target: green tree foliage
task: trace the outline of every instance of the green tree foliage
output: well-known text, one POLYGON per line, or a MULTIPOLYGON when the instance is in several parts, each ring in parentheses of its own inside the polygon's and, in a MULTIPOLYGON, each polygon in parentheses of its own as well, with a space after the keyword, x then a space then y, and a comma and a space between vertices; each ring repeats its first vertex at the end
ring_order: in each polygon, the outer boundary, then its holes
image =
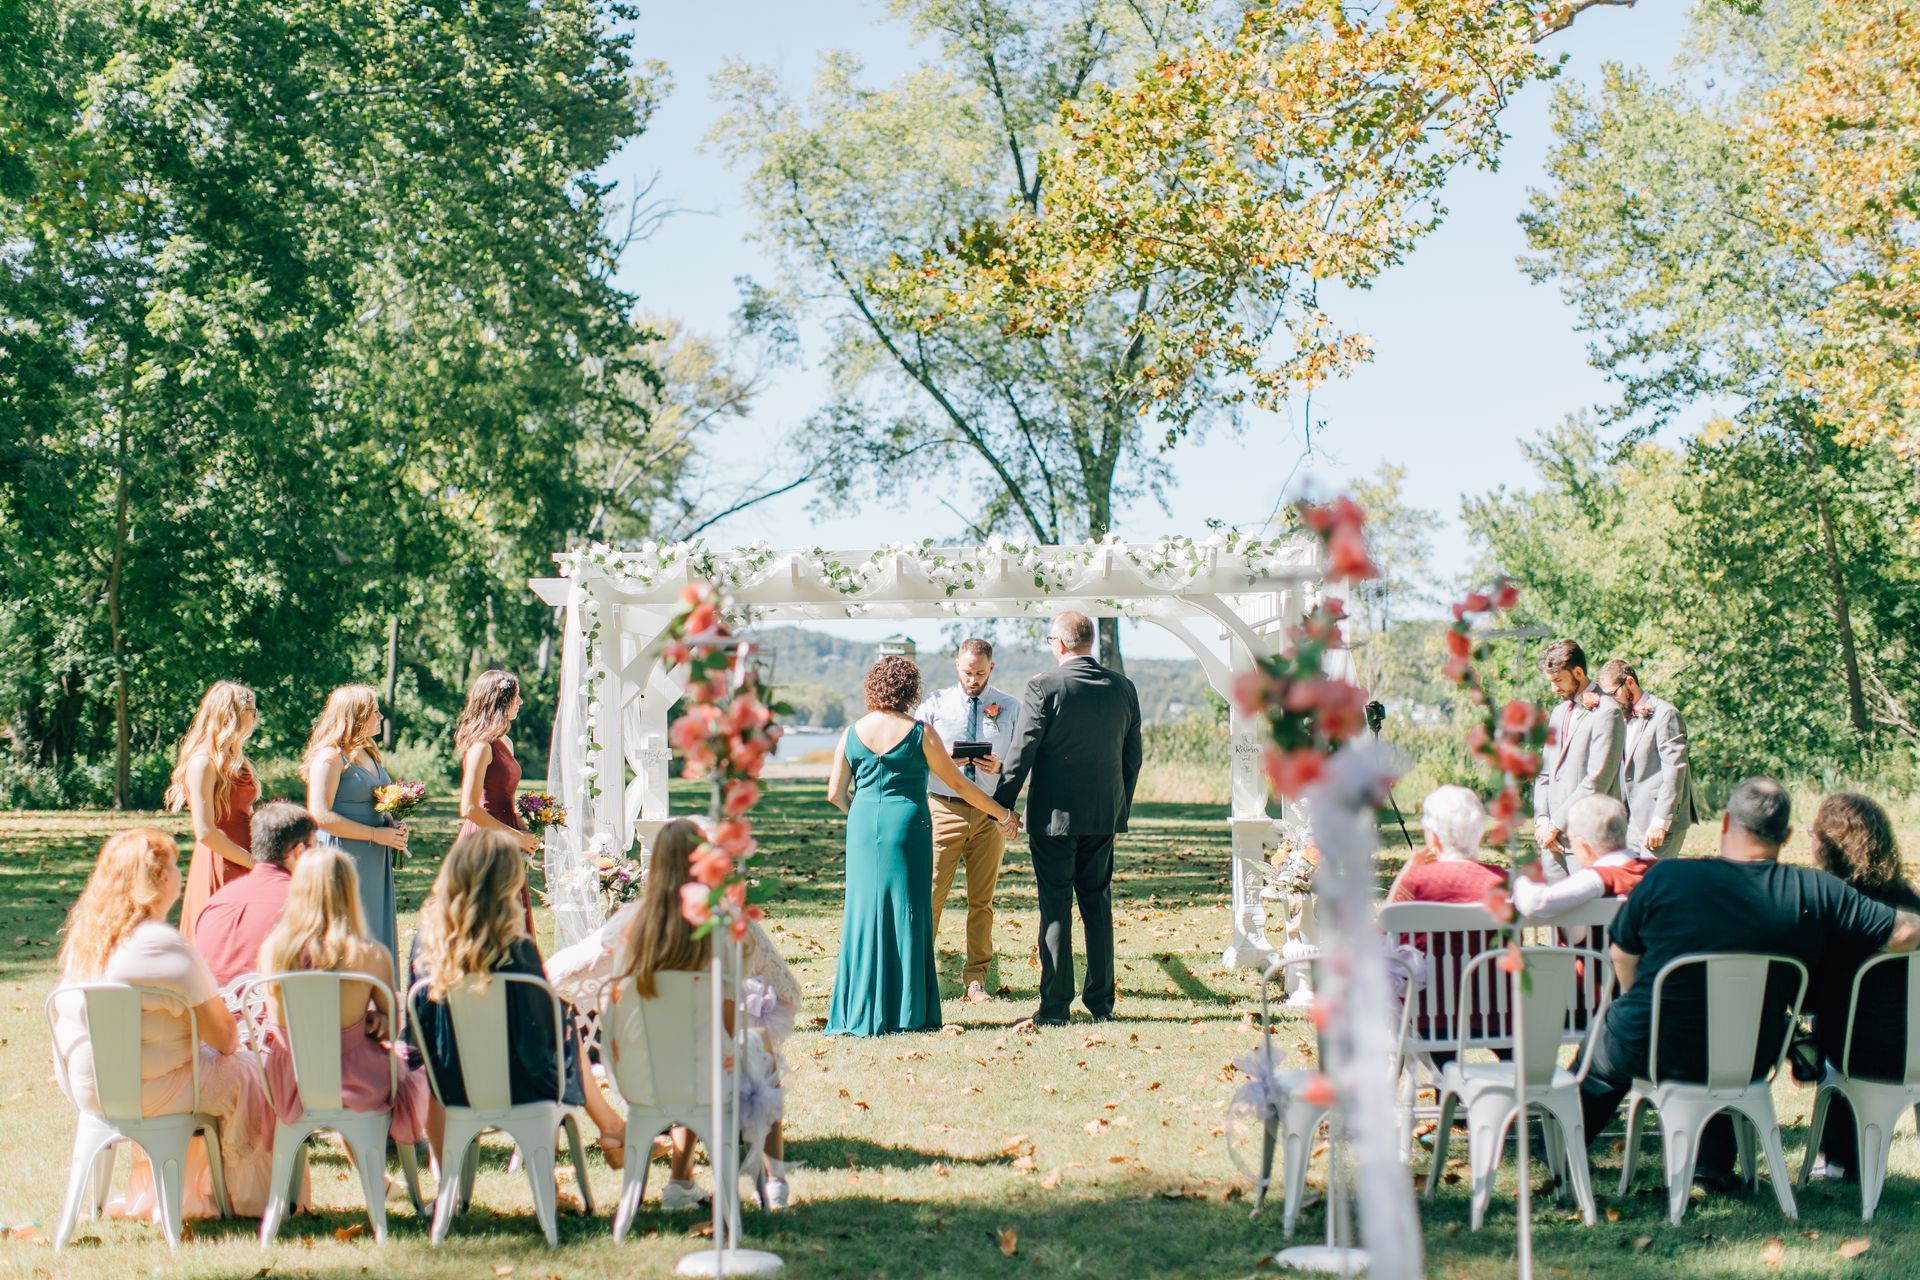
POLYGON ((135 754, 166 748, 211 678, 241 677, 262 692, 267 746, 298 740, 328 685, 385 674, 406 712, 446 701, 478 660, 531 664, 549 624, 522 585, 551 549, 588 522, 597 493, 575 441, 640 420, 649 373, 625 295, 611 284, 610 190, 589 177, 648 117, 652 71, 637 72, 610 24, 625 7, 572 0, 529 6, 463 5, 444 0, 8 0, 0 5, 0 536, 9 551, 0 567, 0 716, 16 762, 57 769, 114 753, 113 799, 131 798, 135 754))
POLYGON ((1689 635, 1688 647, 1668 652, 1667 676, 1685 675, 1723 726, 1722 756, 1811 768, 1913 737, 1914 692, 1904 624, 1914 567, 1911 475, 1836 445, 1826 389, 1798 372, 1821 315, 1850 271, 1846 249, 1817 254, 1773 198, 1763 155, 1751 145, 1750 124, 1814 52, 1820 12, 1810 0, 1774 0, 1745 13, 1719 2, 1696 5, 1690 48, 1669 80, 1609 65, 1596 94, 1565 87, 1555 97, 1550 179, 1522 220, 1534 254, 1522 264, 1537 280, 1556 282, 1594 338, 1590 358, 1621 390, 1602 420, 1632 443, 1688 413, 1719 409, 1730 415, 1676 453, 1658 450, 1605 461, 1597 434, 1569 428, 1547 437, 1534 459, 1572 523, 1560 529, 1522 498, 1497 498, 1469 510, 1505 568, 1522 576, 1545 617, 1600 644, 1660 653, 1673 635, 1689 635), (1736 692, 1753 701, 1756 719, 1742 731, 1736 692), (1779 678, 1754 675, 1777 660, 1786 665, 1779 678))

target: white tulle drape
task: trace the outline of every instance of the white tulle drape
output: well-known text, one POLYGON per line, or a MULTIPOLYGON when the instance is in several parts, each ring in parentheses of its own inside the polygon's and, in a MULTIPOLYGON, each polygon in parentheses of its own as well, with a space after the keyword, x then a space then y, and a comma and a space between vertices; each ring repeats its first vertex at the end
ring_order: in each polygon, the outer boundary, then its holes
POLYGON ((549 758, 549 787, 570 815, 567 825, 548 833, 545 843, 545 889, 554 920, 554 951, 594 934, 605 918, 595 869, 588 860, 598 838, 607 849, 621 848, 603 817, 610 810, 618 811, 623 801, 619 766, 613 768, 612 806, 603 793, 598 804, 591 795, 594 764, 590 759, 591 673, 603 655, 589 653, 589 633, 599 608, 587 586, 576 577, 570 586, 564 613, 559 694, 549 758))
POLYGON ((1378 845, 1375 799, 1396 774, 1393 753, 1375 742, 1351 742, 1330 759, 1320 782, 1307 791, 1305 808, 1322 861, 1316 881, 1318 930, 1324 957, 1317 996, 1330 1012, 1322 1038, 1324 1071, 1337 1097, 1354 1157, 1354 1196, 1371 1280, 1417 1280, 1423 1274, 1420 1222, 1408 1173, 1401 1160, 1396 1081, 1390 1075, 1397 1024, 1395 998, 1389 981, 1385 942, 1374 921, 1375 876, 1372 856, 1378 845))

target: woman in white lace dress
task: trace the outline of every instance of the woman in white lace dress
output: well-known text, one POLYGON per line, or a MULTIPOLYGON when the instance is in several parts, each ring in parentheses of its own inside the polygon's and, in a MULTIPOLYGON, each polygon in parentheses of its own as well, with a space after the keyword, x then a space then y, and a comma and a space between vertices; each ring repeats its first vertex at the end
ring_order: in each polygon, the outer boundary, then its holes
MULTIPOLYGON (((680 911, 680 887, 690 879, 690 857, 703 841, 699 826, 690 820, 677 820, 660 830, 648 859, 647 889, 640 901, 626 905, 595 934, 554 954, 546 963, 548 979, 562 997, 584 1011, 601 1007, 604 992, 617 981, 637 978, 648 995, 653 971, 689 969, 704 972, 709 962, 704 938, 696 943, 680 911)), ((757 923, 751 923, 744 944, 743 1002, 750 1030, 741 1116, 742 1131, 750 1141, 760 1135, 769 1173, 766 1186, 770 1208, 784 1208, 788 1201, 780 1115, 783 1096, 779 1050, 795 1028, 801 1001, 800 987, 773 942, 757 923)), ((670 1179, 662 1194, 662 1206, 670 1210, 697 1206, 704 1198, 692 1180, 693 1136, 678 1126, 671 1133, 670 1179)))

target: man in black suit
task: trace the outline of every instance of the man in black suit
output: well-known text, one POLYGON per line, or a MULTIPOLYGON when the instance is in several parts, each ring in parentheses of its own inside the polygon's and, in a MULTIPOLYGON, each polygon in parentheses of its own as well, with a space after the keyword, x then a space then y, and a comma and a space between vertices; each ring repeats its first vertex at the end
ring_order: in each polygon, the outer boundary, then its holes
POLYGON ((1076 898, 1085 935, 1087 967, 1081 1002, 1095 1018, 1111 1017, 1115 998, 1111 888, 1115 835, 1125 832, 1142 759, 1141 718, 1136 687, 1124 676, 1101 666, 1092 659, 1093 623, 1084 613, 1067 612, 1054 619, 1048 639, 1058 666, 1029 680, 1016 736, 994 799, 1009 809, 1031 773, 1027 822, 1040 911, 1040 1006, 1032 1020, 1037 1026, 1066 1024, 1073 996, 1072 913, 1076 898))

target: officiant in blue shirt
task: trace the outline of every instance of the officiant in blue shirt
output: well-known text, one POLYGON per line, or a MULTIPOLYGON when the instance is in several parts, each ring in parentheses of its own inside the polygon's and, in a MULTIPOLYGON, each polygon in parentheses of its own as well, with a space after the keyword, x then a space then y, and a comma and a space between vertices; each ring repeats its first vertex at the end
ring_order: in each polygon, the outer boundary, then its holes
MULTIPOLYGON (((978 1003, 992 999, 985 985, 993 952, 993 898, 1005 848, 1005 834, 987 814, 962 800, 936 779, 928 785, 934 840, 933 928, 937 947, 941 913, 959 867, 965 865, 967 909, 964 981, 967 1000, 978 1003)), ((956 657, 957 684, 931 693, 916 707, 915 718, 932 728, 969 776, 990 792, 1009 744, 1013 741, 1020 705, 1019 699, 989 684, 994 668, 992 644, 982 638, 968 638, 960 644, 956 657), (973 759, 961 759, 962 743, 985 744, 988 753, 973 759)))

